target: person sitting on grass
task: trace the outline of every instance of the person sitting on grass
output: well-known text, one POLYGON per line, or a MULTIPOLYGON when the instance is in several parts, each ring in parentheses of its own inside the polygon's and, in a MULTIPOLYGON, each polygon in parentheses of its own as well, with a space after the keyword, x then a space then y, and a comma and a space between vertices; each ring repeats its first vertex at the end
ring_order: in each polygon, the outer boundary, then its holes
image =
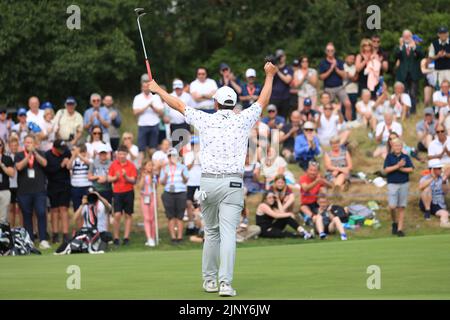
POLYGON ((325 175, 326 179, 334 184, 335 188, 339 188, 342 192, 348 184, 351 170, 352 170, 352 159, 350 153, 340 147, 340 141, 339 137, 334 137, 330 139, 331 151, 324 153, 324 161, 325 167, 327 171, 325 175))
POLYGON ((300 177, 299 182, 301 189, 301 204, 300 211, 303 216, 306 225, 312 226, 312 220, 313 212, 318 208, 317 199, 317 195, 320 193, 325 193, 327 187, 331 189, 334 185, 321 176, 319 170, 319 163, 311 161, 308 165, 307 171, 304 175, 300 177))
POLYGON ((330 205, 330 204, 326 196, 321 193, 318 197, 318 208, 316 209, 312 218, 316 230, 319 234, 321 240, 326 239, 327 235, 335 233, 336 229, 339 232, 341 240, 347 240, 347 236, 339 215, 337 214, 342 208, 338 206, 330 205))
POLYGON ((374 114, 374 110, 375 102, 371 98, 371 92, 367 89, 363 89, 361 95, 361 100, 356 103, 357 120, 372 131, 376 131, 377 120, 374 114))
POLYGON ((123 145, 120 145, 117 151, 117 159, 113 161, 109 169, 108 176, 108 181, 112 182, 113 192, 114 216, 114 246, 120 246, 119 239, 120 224, 123 213, 125 215, 125 225, 124 238, 122 244, 127 246, 129 243, 129 237, 132 225, 132 215, 134 212, 134 185, 136 182, 137 174, 137 170, 134 164, 130 161, 127 158, 129 151, 127 147, 123 145))
POLYGON ((281 201, 273 192, 269 191, 270 192, 264 193, 262 203, 258 205, 256 212, 256 223, 261 229, 260 236, 268 238, 279 238, 303 236, 305 240, 309 239, 313 236, 299 225, 295 218, 295 214, 292 212, 288 212, 284 211, 281 201), (290 226, 297 232, 295 233, 289 232, 284 230, 288 224, 290 226))
POLYGON ((429 146, 433 140, 436 135, 436 128, 438 124, 434 116, 433 108, 428 107, 424 109, 424 118, 416 124, 416 136, 418 141, 417 149, 420 151, 427 152, 429 146))
POLYGON ((403 132, 402 127, 398 122, 394 121, 394 116, 393 112, 389 110, 384 113, 384 121, 379 123, 376 128, 375 139, 379 145, 373 153, 373 157, 376 158, 381 156, 384 160, 386 157, 388 152, 387 147, 387 143, 389 136, 390 132, 395 132, 401 137, 403 132))
POLYGON ((449 213, 445 200, 445 196, 449 190, 448 181, 449 175, 449 171, 442 173, 443 165, 439 159, 433 159, 428 162, 428 166, 430 170, 430 174, 422 177, 419 182, 419 187, 421 194, 419 206, 424 215, 425 220, 430 220, 432 214, 440 218, 440 228, 450 228, 449 213))
POLYGON ((313 122, 307 121, 303 127, 303 133, 297 136, 295 140, 295 144, 294 149, 295 158, 301 168, 306 171, 308 167, 308 163, 316 158, 321 153, 321 149, 319 140, 315 132, 315 126, 313 122))
POLYGON ((403 142, 399 139, 392 140, 392 152, 387 155, 384 164, 384 171, 387 175, 388 189, 388 203, 392 219, 392 234, 403 238, 405 235, 403 231, 404 225, 404 221, 405 209, 407 206, 409 190, 409 174, 413 172, 414 168, 413 164, 409 156, 404 154, 402 151, 403 147, 403 142))
POLYGON ((277 175, 274 180, 274 183, 271 188, 270 191, 274 192, 277 195, 281 202, 283 207, 282 207, 284 211, 293 211, 294 207, 295 197, 291 187, 288 186, 287 183, 286 179, 284 175, 277 175))

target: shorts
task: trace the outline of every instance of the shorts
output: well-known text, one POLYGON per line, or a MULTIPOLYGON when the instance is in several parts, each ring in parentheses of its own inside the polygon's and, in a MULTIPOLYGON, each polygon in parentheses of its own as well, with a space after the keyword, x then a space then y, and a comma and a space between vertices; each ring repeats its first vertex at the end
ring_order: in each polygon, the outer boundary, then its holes
MULTIPOLYGON (((445 208, 443 208, 436 204, 431 203, 430 209, 430 213, 433 215, 434 215, 440 210, 448 210, 445 208)), ((422 212, 426 212, 425 207, 421 199, 419 202, 419 207, 422 212)))
POLYGON ((138 129, 138 147, 140 152, 145 152, 147 148, 154 149, 156 149, 158 145, 159 129, 159 123, 158 125, 150 126, 139 126, 138 129))
POLYGON ((50 205, 50 208, 69 207, 70 205, 71 198, 71 194, 70 189, 65 189, 67 190, 48 190, 47 193, 50 205))
POLYGON ((197 202, 194 199, 194 197, 195 191, 200 189, 200 186, 187 186, 187 200, 189 200, 193 202, 197 202))
POLYGON ((111 190, 107 190, 105 191, 99 191, 99 194, 109 202, 109 204, 112 204, 113 196, 113 194, 111 190))
POLYGON ((406 208, 407 204, 409 189, 409 182, 405 182, 407 183, 402 183, 398 184, 390 183, 387 185, 388 191, 388 203, 391 208, 406 208))
POLYGON ((169 220, 173 219, 177 219, 182 220, 184 216, 184 212, 186 208, 187 194, 186 192, 182 192, 172 193, 165 191, 162 195, 162 200, 165 210, 166 216, 169 220))
POLYGON ((324 91, 330 94, 331 100, 332 102, 336 97, 336 95, 342 104, 347 100, 349 99, 347 94, 343 86, 339 86, 337 87, 329 88, 325 88, 324 91))
POLYGON ((11 198, 10 203, 12 204, 16 204, 17 202, 17 188, 10 188, 11 196, 11 198))
POLYGON ((114 213, 124 213, 130 215, 134 214, 134 191, 128 191, 130 192, 117 193, 113 193, 114 205, 114 213))
POLYGON ((319 207, 320 206, 316 203, 318 202, 313 202, 315 203, 307 204, 301 204, 301 206, 306 206, 310 209, 313 214, 315 214, 317 211, 319 207))

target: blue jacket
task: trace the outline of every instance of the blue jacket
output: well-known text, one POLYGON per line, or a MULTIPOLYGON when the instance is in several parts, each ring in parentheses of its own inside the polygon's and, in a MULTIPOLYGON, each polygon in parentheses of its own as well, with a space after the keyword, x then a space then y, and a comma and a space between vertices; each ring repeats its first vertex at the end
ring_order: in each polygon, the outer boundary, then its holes
POLYGON ((309 161, 313 159, 321 153, 320 144, 318 139, 317 136, 314 136, 313 140, 316 146, 315 150, 310 149, 308 143, 304 134, 302 134, 297 136, 295 140, 294 151, 295 157, 297 161, 300 160, 304 160, 309 161))

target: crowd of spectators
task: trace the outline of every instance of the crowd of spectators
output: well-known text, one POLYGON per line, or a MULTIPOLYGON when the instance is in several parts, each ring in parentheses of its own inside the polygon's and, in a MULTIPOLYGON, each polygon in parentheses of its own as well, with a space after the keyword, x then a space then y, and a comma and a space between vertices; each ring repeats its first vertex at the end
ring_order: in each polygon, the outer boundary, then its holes
MULTIPOLYGON (((307 56, 298 57, 289 65, 285 51, 280 49, 275 52, 275 61, 278 71, 274 79, 272 95, 267 110, 252 130, 245 166, 244 179, 246 197, 263 197, 256 209, 256 222, 261 237, 302 237, 309 240, 316 231, 322 239, 336 230, 343 241, 348 238, 335 205, 326 194, 347 191, 354 169, 351 142, 356 132, 361 132, 377 146, 368 156, 382 159, 388 186, 388 205, 392 215, 392 233, 404 237, 404 219, 409 193, 409 176, 414 173, 412 158, 424 162, 417 152, 426 152, 430 170, 420 179, 421 209, 426 220, 432 215, 439 216, 441 227, 450 227, 445 199, 450 171, 450 115, 449 111, 450 47, 447 27, 440 27, 436 38, 427 49, 422 46, 422 39, 407 29, 403 32, 398 45, 389 52, 381 46, 381 38, 376 35, 361 40, 359 51, 339 57, 332 41, 324 47, 324 57, 315 69, 307 56), (423 119, 416 126, 417 145, 407 147, 402 140, 405 121, 418 111, 419 86, 423 77, 424 83, 423 119), (296 177, 287 164, 297 164, 304 173, 296 177), (390 73, 395 76, 390 85, 385 76, 390 73), (301 221, 314 229, 308 231, 300 225, 301 221), (293 208, 297 201, 300 209, 300 216, 293 208)), ((70 211, 77 212, 74 229, 83 226, 82 207, 86 205, 84 198, 93 187, 102 199, 94 214, 110 210, 111 214, 102 220, 102 230, 107 231, 112 223, 113 242, 116 246, 129 244, 136 204, 143 217, 147 247, 156 245, 155 190, 161 184, 163 191, 161 198, 168 221, 169 236, 173 244, 178 244, 186 233, 196 242, 202 234, 199 194, 201 167, 198 157, 199 141, 182 114, 169 108, 159 96, 150 92, 148 76, 143 75, 140 82, 141 92, 133 99, 132 108, 137 124, 136 139, 128 128, 121 128, 122 116, 111 95, 90 94, 89 105, 81 115, 75 97, 69 97, 58 111, 49 101, 41 104, 37 96, 29 98, 27 107, 19 107, 16 118, 9 117, 6 109, 0 110, 0 222, 24 226, 33 240, 39 239, 41 249, 51 248, 49 242, 68 241, 71 236, 70 211), (124 235, 120 242, 120 228, 124 217, 124 235)), ((219 65, 220 78, 216 81, 210 78, 206 67, 197 67, 195 79, 191 82, 174 79, 172 85, 173 95, 181 99, 185 104, 208 113, 215 113, 214 94, 219 87, 230 86, 240 97, 234 112, 247 108, 256 101, 261 90, 256 69, 248 68, 240 79, 226 62, 219 65)), ((242 214, 241 232, 248 227, 249 209, 245 208, 242 214)))

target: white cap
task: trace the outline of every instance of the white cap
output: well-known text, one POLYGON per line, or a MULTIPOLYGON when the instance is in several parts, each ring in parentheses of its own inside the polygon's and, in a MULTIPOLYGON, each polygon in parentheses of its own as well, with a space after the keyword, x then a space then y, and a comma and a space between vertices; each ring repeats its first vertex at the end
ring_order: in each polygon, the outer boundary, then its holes
POLYGON ((172 85, 173 89, 183 89, 184 86, 182 81, 178 79, 176 79, 174 80, 172 85))
POLYGON ((247 69, 245 74, 246 78, 252 77, 256 77, 256 71, 254 69, 250 68, 248 69, 247 69))
POLYGON ((385 186, 387 184, 385 180, 381 177, 378 177, 373 180, 373 184, 379 188, 381 188, 385 186))
POLYGON ((223 86, 217 90, 213 97, 219 104, 226 106, 235 106, 235 105, 237 101, 237 95, 235 91, 231 88, 227 86, 223 86))
POLYGON ((99 146, 97 148, 97 152, 100 153, 105 152, 109 152, 109 151, 107 147, 107 145, 102 143, 103 144, 99 144, 99 146))
POLYGON ((177 149, 173 148, 170 148, 168 151, 167 155, 170 156, 177 156, 179 155, 177 149))
POLYGON ((443 166, 442 161, 441 163, 440 159, 433 159, 428 161, 428 167, 431 169, 438 168, 442 168, 443 166))
POLYGON ((269 104, 267 108, 267 111, 273 111, 271 110, 276 111, 277 111, 277 109, 276 105, 272 104, 269 104))
POLYGON ((315 126, 313 122, 309 121, 308 121, 304 124, 303 129, 310 129, 315 130, 315 126))
POLYGON ((149 78, 148 74, 142 74, 141 79, 141 83, 149 82, 149 78))

